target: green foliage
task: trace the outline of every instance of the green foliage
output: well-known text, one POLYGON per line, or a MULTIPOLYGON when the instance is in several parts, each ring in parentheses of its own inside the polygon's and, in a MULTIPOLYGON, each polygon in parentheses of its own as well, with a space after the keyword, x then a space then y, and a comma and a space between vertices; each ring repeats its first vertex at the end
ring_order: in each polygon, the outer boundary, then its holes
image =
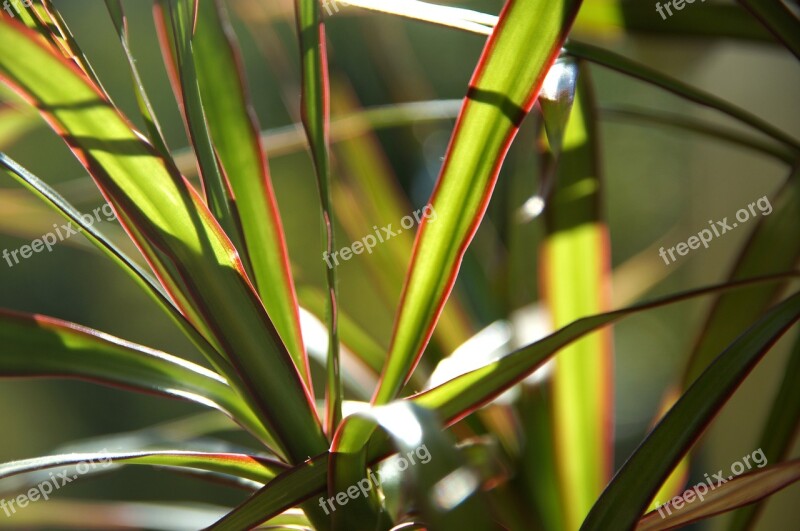
MULTIPOLYGON (((788 451, 798 422, 796 345, 760 438, 771 466, 741 475, 690 509, 663 519, 646 511, 655 494, 680 487, 692 447, 772 346, 800 320, 800 294, 786 293, 798 279, 800 142, 774 124, 711 93, 603 47, 572 39, 574 32, 734 38, 798 52, 798 22, 779 1, 713 7, 666 30, 631 1, 507 0, 499 16, 420 2, 350 1, 370 18, 403 17, 488 37, 459 104, 448 99, 362 109, 328 59, 325 14, 341 3, 295 0, 292 12, 298 53, 293 71, 269 45, 289 115, 302 122, 291 129, 261 132, 254 110, 263 94, 251 100, 235 26, 249 15, 232 17, 224 0, 155 0, 153 14, 162 56, 192 153, 169 149, 163 118, 144 84, 121 0, 105 0, 111 29, 120 41, 145 134, 139 132, 111 97, 59 12, 49 0, 37 0, 0 19, 0 81, 45 119, 79 161, 112 209, 138 254, 86 221, 76 206, 3 152, 0 165, 12 179, 76 227, 146 294, 211 368, 74 323, 15 310, 0 309, 0 377, 75 379, 189 402, 226 415, 246 442, 224 450, 202 447, 218 426, 204 418, 176 422, 189 433, 167 442, 156 428, 107 440, 136 447, 101 452, 97 440, 78 444, 80 450, 0 464, 0 479, 102 459, 117 465, 163 467, 246 489, 249 495, 238 507, 208 512, 171 503, 168 514, 223 531, 257 528, 359 530, 424 529, 596 530, 666 529, 737 509, 733 529, 744 531, 756 522, 757 506, 742 509, 799 480, 800 470, 788 451), (791 168, 770 216, 757 221, 723 282, 612 309, 611 231, 605 217, 601 116, 681 129, 764 154, 791 168), (457 117, 436 182, 413 241, 407 231, 393 252, 377 248, 374 264, 356 273, 321 260, 312 274, 300 268, 290 255, 267 156, 308 148, 319 200, 302 206, 304 220, 319 218, 323 259, 339 251, 337 231, 352 239, 351 254, 411 202, 382 159, 374 131, 401 125, 418 126, 457 117), (707 296, 714 298, 666 411, 614 476, 612 324, 623 318, 707 296), (511 196, 500 241, 543 213, 541 230, 510 258, 538 287, 535 302, 548 316, 514 322, 514 306, 490 310, 489 293, 514 275, 489 268, 476 274, 474 247, 485 247, 490 236, 478 234, 497 183, 516 136, 533 159, 525 173, 538 176, 539 193, 525 202, 511 196), (602 107, 590 69, 599 65, 737 121, 743 132, 695 117, 632 106, 602 107), (364 306, 346 314, 340 293, 348 275, 363 276, 364 306), (481 333, 470 324, 469 311, 502 317, 481 333), (390 338, 381 341, 381 311, 394 314, 390 338), (514 329, 499 343, 489 332, 514 329), (332 102, 348 113, 331 120, 332 102), (537 325, 549 331, 522 342, 537 325), (408 468, 389 475, 392 464, 405 461, 408 468), (316 275, 325 277, 324 289, 307 279, 316 275)), ((140 525, 153 505, 84 508, 77 502, 26 513, 30 525, 75 525, 75 512, 99 526, 140 525)), ((27 114, 9 112, 1 108, 0 148, 32 128, 27 114)))

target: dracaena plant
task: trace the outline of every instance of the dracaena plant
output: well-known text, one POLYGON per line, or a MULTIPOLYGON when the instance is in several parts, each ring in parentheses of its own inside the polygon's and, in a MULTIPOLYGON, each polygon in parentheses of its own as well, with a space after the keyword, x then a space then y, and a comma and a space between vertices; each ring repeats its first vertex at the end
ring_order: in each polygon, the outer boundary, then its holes
MULTIPOLYGON (((84 167, 141 256, 131 257, 43 180, 3 153, 0 162, 7 174, 74 225, 149 296, 206 360, 205 366, 64 320, 0 309, 0 376, 71 378, 193 402, 235 421, 228 427, 251 435, 247 449, 202 450, 202 441, 147 438, 140 448, 114 446, 122 436, 74 450, 0 465, 0 478, 98 461, 122 465, 148 465, 198 473, 200 479, 226 480, 251 491, 240 505, 214 515, 176 505, 157 510, 211 529, 501 529, 586 530, 667 529, 737 509, 732 526, 738 530, 752 527, 760 500, 800 479, 800 461, 787 459, 798 420, 800 349, 795 345, 760 443, 769 465, 718 485, 701 501, 663 515, 652 504, 684 492, 690 449, 753 368, 800 316, 800 295, 785 293, 797 275, 800 142, 748 111, 612 51, 570 38, 573 24, 600 31, 620 23, 630 33, 654 30, 640 4, 570 0, 507 0, 498 16, 408 0, 295 1, 294 10, 301 98, 297 109, 305 138, 282 144, 309 149, 316 184, 324 257, 337 252, 336 222, 356 240, 360 221, 385 226, 405 212, 401 189, 375 169, 369 146, 345 131, 457 117, 433 192, 426 204, 415 239, 399 233, 388 254, 376 253, 370 296, 397 302, 391 339, 385 349, 339 307, 337 263, 325 268, 325 290, 296 289, 264 147, 282 133, 262 136, 248 97, 237 40, 223 0, 158 0, 153 3, 156 34, 192 153, 170 148, 140 76, 121 2, 106 0, 105 8, 124 54, 144 127, 140 132, 116 105, 51 0, 11 1, 0 22, 0 80, 45 119, 84 167), (726 116, 744 128, 734 130, 692 117, 627 107, 605 112, 711 137, 763 153, 786 165, 788 176, 770 216, 759 219, 731 268, 729 281, 611 310, 607 294, 610 283, 609 231, 603 214, 598 113, 591 70, 598 66, 641 80, 726 116), (347 108, 347 90, 329 86, 325 17, 346 9, 363 9, 371 17, 398 16, 473 33, 486 42, 461 102, 443 101, 389 106, 330 118, 331 100, 347 108), (485 213, 508 149, 525 119, 534 123, 539 193, 520 205, 521 224, 535 217, 543 232, 515 255, 524 272, 540 271, 540 307, 547 310, 550 331, 529 344, 475 342, 460 313, 466 303, 452 292, 463 260, 485 213), (624 317, 702 296, 715 298, 686 362, 685 376, 672 388, 654 425, 639 446, 614 473, 611 324, 624 317), (307 315, 323 320, 328 344, 315 373, 309 360, 307 315), (341 160, 352 165, 347 189, 337 180, 330 136, 342 143, 341 160), (424 370, 440 365, 426 385, 424 370)), ((742 2, 740 6, 713 4, 690 14, 710 24, 675 23, 659 29, 683 36, 769 41, 799 55, 797 14, 780 1, 742 2)), ((89 510, 78 519, 63 507, 41 521, 66 526, 174 528, 169 519, 144 525, 129 512, 89 510)), ((0 527, 35 524, 18 500, 13 517, 0 516, 0 527)), ((288 2, 263 1, 264 9, 286 9, 288 2)), ((197 437, 222 428, 203 421, 197 437)), ((514 323, 517 333, 536 323, 514 323)))

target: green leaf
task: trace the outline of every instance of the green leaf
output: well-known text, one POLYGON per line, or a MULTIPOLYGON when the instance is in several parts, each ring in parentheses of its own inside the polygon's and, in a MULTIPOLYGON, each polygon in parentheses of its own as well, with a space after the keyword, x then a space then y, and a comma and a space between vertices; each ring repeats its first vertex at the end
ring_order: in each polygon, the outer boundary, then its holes
POLYGON ((142 268, 94 225, 85 222, 81 213, 51 187, 6 155, 0 152, 0 165, 8 171, 10 175, 66 219, 78 226, 86 238, 109 257, 129 275, 165 312, 178 326, 181 330, 210 360, 214 366, 224 368, 228 366, 228 362, 211 346, 166 296, 151 273, 142 268))
POLYGON ((233 365, 242 383, 231 380, 281 446, 277 450, 287 454, 293 462, 301 462, 311 455, 317 455, 327 446, 311 401, 301 378, 247 277, 235 250, 199 197, 170 161, 162 159, 155 152, 89 81, 62 58, 44 46, 32 32, 3 20, 0 24, 0 47, 17 50, 16 54, 5 54, 0 57, 0 78, 35 105, 66 140, 114 208, 118 218, 141 250, 172 298, 187 318, 233 365))
POLYGON ((775 465, 740 476, 712 489, 703 484, 707 492, 702 499, 695 496, 701 489, 695 490, 691 500, 686 499, 687 503, 678 509, 671 506, 651 512, 641 518, 636 526, 635 531, 660 531, 684 526, 761 500, 800 480, 800 459, 775 465))
MULTIPOLYGON (((451 426, 479 407, 495 398, 533 372, 560 349, 590 332, 631 314, 722 291, 763 283, 778 282, 789 277, 800 278, 800 271, 756 279, 712 286, 666 297, 620 310, 581 319, 558 331, 543 340, 523 348, 501 359, 476 370, 455 378, 435 388, 413 396, 406 399, 434 410, 446 426, 451 426)), ((274 516, 320 492, 325 488, 330 454, 323 453, 281 475, 252 496, 227 516, 219 529, 243 529, 274 516)), ((387 442, 373 439, 368 449, 367 462, 370 466, 392 452, 387 442)))
POLYGON ((218 0, 207 0, 198 3, 197 27, 192 40, 199 87, 210 134, 223 171, 230 183, 236 202, 249 258, 252 264, 254 275, 253 281, 269 315, 299 370, 309 390, 313 390, 307 359, 300 331, 298 307, 281 220, 260 138, 255 113, 249 103, 240 52, 223 3, 218 0))
MULTIPOLYGON (((775 273, 792 268, 800 258, 800 229, 797 222, 800 209, 800 164, 791 171, 785 185, 769 203, 772 208, 770 215, 762 215, 739 254, 729 277, 730 281, 775 273), (764 260, 764 256, 769 256, 770 260, 764 260)), ((789 282, 770 286, 755 286, 749 289, 719 295, 711 308, 685 367, 683 378, 683 388, 688 387, 710 363, 717 353, 734 339, 736 334, 759 318, 789 282)))
MULTIPOLYGON (((323 257, 332 255, 336 249, 331 198, 331 173, 329 155, 329 94, 325 28, 322 18, 320 3, 316 0, 295 0, 297 27, 300 46, 302 82, 301 106, 302 120, 308 141, 316 174, 321 206, 324 242, 323 257)), ((327 322, 329 332, 326 398, 326 428, 329 434, 333 434, 342 418, 343 385, 341 376, 337 314, 338 289, 336 267, 326 267, 326 278, 328 295, 327 322)))
POLYGON ((745 332, 721 354, 714 361, 681 397, 619 470, 596 503, 581 527, 581 531, 616 529, 628 529, 633 527, 660 485, 748 375, 770 348, 800 317, 800 293, 796 293, 773 309, 745 332))
MULTIPOLYGON (((240 385, 241 381, 229 363, 197 330, 164 294, 150 273, 142 268, 121 250, 93 224, 86 223, 80 212, 48 185, 0 151, 0 166, 8 170, 11 175, 60 214, 80 228, 85 237, 108 256, 124 271, 148 294, 218 371, 226 374, 240 385)), ((273 438, 255 418, 247 428, 271 448, 279 447, 273 438)))
MULTIPOLYGON (((351 241, 358 241, 379 227, 397 226, 405 215, 424 215, 434 217, 432 212, 419 210, 415 212, 404 191, 397 186, 398 181, 386 160, 374 131, 368 129, 361 134, 348 138, 340 138, 336 146, 337 161, 342 167, 342 179, 334 183, 334 203, 338 220, 351 241)), ((389 311, 393 313, 400 297, 409 257, 413 254, 414 230, 403 230, 395 235, 388 245, 378 245, 370 251, 370 258, 362 262, 368 271, 378 294, 389 311)), ((445 353, 450 353, 472 336, 473 332, 458 292, 451 295, 440 316, 433 338, 445 353)), ((347 117, 357 118, 364 113, 359 113, 355 98, 340 84, 334 85, 333 106, 347 117)), ((342 122, 334 120, 332 124, 332 137, 336 138, 337 125, 342 122)), ((385 355, 385 350, 381 355, 380 372, 385 355)), ((456 103, 454 115, 459 111, 460 102, 456 103)), ((361 119, 370 119, 369 113, 361 119)))
POLYGON ((726 114, 735 119, 790 147, 796 152, 800 151, 800 142, 761 119, 711 94, 696 88, 632 60, 605 49, 581 42, 571 40, 565 44, 565 48, 569 54, 592 62, 660 87, 686 99, 726 114))
MULTIPOLYGON (((788 362, 785 368, 783 381, 773 399, 772 404, 761 434, 759 446, 768 462, 780 462, 788 457, 800 422, 800 339, 796 339, 788 362)), ((755 523, 763 503, 742 508, 734 514, 733 519, 729 527, 729 531, 744 531, 751 528, 755 523)))
POLYGON ((532 373, 562 348, 591 332, 629 315, 701 296, 732 289, 738 289, 762 283, 777 283, 789 278, 800 278, 800 272, 792 272, 741 281, 714 285, 661 298, 613 311, 579 319, 537 342, 522 348, 496 361, 452 379, 441 385, 407 398, 432 409, 449 425, 465 417, 478 408, 486 404, 532 373))
POLYGON ((239 531, 243 529, 250 529, 258 524, 276 516, 293 507, 324 489, 326 483, 329 454, 325 453, 315 457, 277 477, 223 518, 214 524, 208 527, 208 531, 239 531))
MULTIPOLYGON (((576 92, 574 106, 566 122, 560 156, 554 147, 555 184, 544 211, 546 234, 541 255, 542 289, 553 327, 557 329, 585 316, 607 311, 610 305, 610 248, 608 230, 601 211, 602 177, 598 154, 598 135, 594 95, 588 68, 584 63, 578 74, 578 86, 565 88, 576 92)), ((564 501, 566 529, 576 529, 610 478, 612 469, 613 442, 612 425, 613 406, 612 395, 612 337, 608 329, 590 335, 563 349, 555 360, 553 379, 554 436, 559 448, 556 459, 560 488, 564 501)), ((548 77, 560 71, 553 68, 548 77)), ((575 75, 566 70, 567 78, 575 75)))
POLYGON ((746 9, 774 36, 800 60, 800 23, 796 12, 779 0, 739 0, 740 4, 746 9))
POLYGON ((554 2, 510 0, 506 5, 497 27, 487 44, 472 78, 430 205, 437 214, 436 220, 424 219, 420 225, 395 325, 394 333, 380 387, 375 394, 374 403, 388 403, 398 394, 419 360, 454 283, 463 255, 483 216, 503 160, 521 122, 535 102, 547 71, 557 57, 575 14, 580 4, 580 0, 558 0, 554 2))
POLYGON ((778 159, 789 164, 793 163, 798 158, 794 152, 784 146, 727 128, 693 117, 643 108, 627 106, 606 106, 600 109, 600 116, 604 119, 637 121, 651 124, 664 125, 699 134, 753 150, 778 159))
POLYGON ((479 491, 480 483, 477 473, 466 466, 454 448, 454 442, 442 431, 438 420, 431 411, 410 402, 395 402, 348 416, 337 431, 331 446, 329 492, 334 498, 338 492, 347 492, 352 485, 365 488, 344 506, 334 506, 333 518, 334 528, 346 531, 353 529, 389 529, 391 524, 385 513, 379 513, 377 520, 374 515, 380 508, 377 489, 381 482, 379 472, 377 477, 367 471, 367 451, 371 430, 365 427, 379 426, 384 429, 406 463, 413 486, 413 495, 427 524, 433 529, 446 531, 494 529, 488 516, 489 512, 481 497, 474 494, 479 491), (415 463, 414 456, 421 461, 415 463))
POLYGON ((14 313, 0 309, 0 340, 4 346, 3 354, 0 358, 0 377, 50 377, 73 378, 193 401, 219 410, 256 433, 260 433, 258 421, 235 393, 218 374, 171 355, 132 343, 89 328, 43 316, 14 313))
POLYGON ((246 271, 252 278, 252 271, 247 250, 243 243, 242 230, 235 199, 229 195, 230 187, 227 177, 220 166, 217 153, 211 138, 198 82, 193 45, 194 24, 196 20, 197 0, 160 0, 153 14, 158 18, 157 25, 165 30, 168 38, 161 41, 172 46, 162 52, 168 67, 175 70, 173 89, 176 94, 188 136, 191 141, 197 158, 200 175, 209 208, 239 253, 246 271))
POLYGON ((136 100, 148 131, 150 141, 163 156, 169 156, 169 150, 164 139, 160 126, 148 97, 131 50, 128 33, 127 19, 124 12, 121 0, 105 0, 106 6, 118 36, 129 67, 133 83, 136 100))
POLYGON ((255 482, 265 484, 287 469, 287 465, 267 458, 236 453, 201 452, 178 450, 141 451, 121 452, 106 450, 98 452, 75 453, 38 457, 4 463, 0 466, 0 479, 20 474, 49 469, 84 464, 92 472, 98 472, 114 464, 127 464, 189 468, 231 476, 237 478, 245 478, 255 482))

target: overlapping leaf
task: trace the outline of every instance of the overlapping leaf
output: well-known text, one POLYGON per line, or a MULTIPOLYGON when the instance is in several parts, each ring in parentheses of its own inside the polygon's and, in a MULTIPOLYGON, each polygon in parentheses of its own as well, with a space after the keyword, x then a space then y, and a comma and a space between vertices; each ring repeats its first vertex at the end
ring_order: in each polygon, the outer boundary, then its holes
POLYGON ((380 387, 375 393, 374 403, 387 403, 398 394, 419 360, 453 285, 464 253, 481 221, 504 157, 523 119, 534 103, 548 69, 556 58, 579 5, 579 0, 561 0, 554 2, 509 0, 475 70, 430 203, 438 215, 435 221, 427 219, 421 222, 395 325, 394 333, 380 387))
POLYGON ((245 387, 240 390, 255 408, 260 420, 271 429, 292 460, 298 462, 323 450, 325 443, 306 389, 279 336, 247 278, 236 252, 201 200, 169 161, 160 158, 83 74, 43 45, 30 30, 4 18, 0 25, 0 46, 19 52, 0 56, 0 78, 35 105, 55 129, 59 131, 92 176, 114 208, 118 218, 139 247, 176 304, 213 346, 229 358, 245 387))
POLYGON ((221 410, 256 433, 261 433, 258 421, 235 393, 219 375, 185 360, 90 329, 55 319, 0 310, 0 340, 3 346, 3 354, 0 358, 0 377, 44 377, 73 378, 189 400, 221 410))
POLYGON ((280 335, 310 390, 311 380, 300 330, 298 308, 280 216, 259 134, 257 120, 248 100, 241 56, 223 4, 218 0, 199 1, 196 28, 192 38, 194 59, 201 96, 211 138, 221 166, 234 194, 249 258, 252 264, 256 289, 280 335))
POLYGON ((800 318, 800 293, 796 293, 773 309, 732 343, 697 379, 676 403, 620 469, 594 506, 581 527, 581 531, 631 528, 637 521, 662 482, 713 419, 742 382, 775 342, 800 318))

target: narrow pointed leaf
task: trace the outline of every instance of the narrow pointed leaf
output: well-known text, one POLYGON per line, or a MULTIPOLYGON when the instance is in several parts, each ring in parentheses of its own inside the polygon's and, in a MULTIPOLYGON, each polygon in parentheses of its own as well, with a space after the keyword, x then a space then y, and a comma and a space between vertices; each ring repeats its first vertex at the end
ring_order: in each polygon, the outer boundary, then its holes
MULTIPOLYGON (((553 325, 557 329, 585 316, 607 311, 610 306, 610 279, 611 264, 609 237, 601 206, 603 184, 598 155, 598 136, 594 95, 588 68, 584 63, 578 73, 577 85, 570 70, 562 72, 567 78, 565 91, 576 91, 575 104, 552 151, 555 166, 555 183, 544 212, 546 231, 541 258, 542 290, 553 325)), ((613 452, 612 415, 612 338, 607 328, 574 343, 561 351, 555 361, 553 379, 554 435, 557 443, 556 462, 564 504, 566 528, 576 530, 610 478, 613 452)), ((557 121, 556 109, 542 100, 542 109, 551 109, 545 116, 545 123, 557 121)), ((570 106, 569 96, 563 95, 562 106, 570 106)), ((550 139, 560 130, 551 124, 550 139)), ((552 68, 548 76, 557 72, 552 68)))
POLYGON ((54 129, 61 133, 114 208, 118 218, 138 246, 177 305, 194 326, 231 362, 243 384, 239 389, 280 444, 293 461, 299 462, 322 451, 326 445, 310 399, 300 376, 248 279, 237 253, 201 200, 170 161, 160 158, 88 79, 62 58, 41 44, 35 34, 14 22, 3 19, 0 23, 0 47, 18 50, 16 54, 3 54, 0 58, 0 78, 38 108, 54 129))
POLYGON ((686 99, 726 114, 733 118, 790 147, 796 152, 800 151, 800 142, 787 134, 758 117, 709 93, 696 88, 635 61, 605 49, 571 39, 565 46, 567 52, 575 56, 603 66, 662 88, 686 99))
MULTIPOLYGON (((518 350, 502 359, 449 381, 437 387, 406 399, 434 410, 445 426, 451 426, 478 408, 494 399, 533 372, 565 346, 591 332, 629 315, 729 289, 735 289, 760 283, 775 283, 787 278, 800 278, 800 272, 796 272, 740 282, 721 284, 671 296, 619 310, 581 319, 558 331, 543 340, 518 350)), ((228 515, 215 529, 239 530, 276 515, 323 491, 326 484, 330 454, 323 453, 283 474, 252 496, 228 515)), ((370 444, 366 462, 371 465, 392 452, 387 442, 378 440, 376 444, 370 444)))
MULTIPOLYGON (((784 379, 773 400, 761 434, 759 446, 768 462, 776 463, 787 459, 792 449, 793 442, 800 426, 800 339, 796 339, 787 365, 784 371, 784 379)), ((734 514, 733 519, 729 527, 729 531, 744 531, 753 527, 764 504, 760 503, 739 510, 734 514)))
POLYGON ((178 85, 172 88, 181 92, 176 97, 182 102, 181 109, 187 134, 192 143, 197 158, 199 171, 204 188, 208 207, 238 251, 247 272, 251 274, 249 256, 242 240, 240 220, 235 202, 230 193, 230 185, 219 163, 218 156, 211 138, 198 82, 193 45, 193 38, 195 15, 198 0, 160 0, 155 13, 164 19, 156 22, 167 31, 172 49, 163 51, 164 58, 173 57, 178 85))
POLYGON ((131 49, 128 33, 128 21, 123 9, 121 0, 105 0, 106 6, 120 41, 132 78, 134 91, 139 109, 148 131, 150 141, 162 155, 168 156, 169 150, 164 139, 162 131, 146 92, 133 55, 131 49))
POLYGON ((193 39, 193 48, 199 86, 209 130, 224 173, 231 184, 241 222, 245 242, 253 269, 255 286, 270 316, 309 389, 313 389, 300 330, 298 308, 279 211, 273 190, 266 159, 262 149, 256 116, 248 100, 242 61, 223 2, 216 0, 199 1, 197 26, 193 39))
POLYGON ((746 9, 774 36, 800 60, 800 21, 796 12, 791 9, 780 0, 739 0, 740 4, 746 9))
POLYGON ((634 531, 660 531, 684 526, 761 500, 800 480, 800 459, 771 466, 735 478, 708 492, 702 500, 696 497, 679 510, 672 508, 670 514, 666 514, 666 510, 650 512, 639 520, 634 531))
POLYGON ((92 472, 101 471, 112 464, 128 464, 190 468, 247 479, 260 483, 266 483, 287 469, 287 465, 267 458, 238 453, 200 452, 177 450, 169 450, 124 452, 108 451, 85 453, 74 453, 39 457, 9 462, 0 465, 0 479, 20 474, 43 470, 77 465, 84 463, 97 465, 91 468, 92 472))
POLYGON ((260 433, 258 422, 241 400, 219 375, 185 360, 78 325, 42 316, 14 313, 0 309, 0 342, 3 346, 3 354, 0 358, 0 377, 49 377, 72 378, 188 400, 218 409, 257 433, 260 433))
POLYGON ((430 203, 438 215, 436 221, 423 220, 418 231, 414 250, 395 324, 394 334, 382 380, 373 400, 377 404, 390 402, 400 391, 418 362, 452 288, 465 251, 482 219, 503 160, 521 122, 534 104, 547 71, 556 58, 580 4, 580 0, 559 0, 555 2, 509 0, 475 70, 430 203))
POLYGON ((505 357, 455 378, 441 385, 408 398, 437 411, 438 415, 449 425, 465 417, 480 407, 486 404, 532 373, 561 349, 589 333, 629 315, 709 294, 761 284, 777 283, 789 278, 800 278, 800 271, 721 284, 680 293, 605 313, 579 319, 537 342, 517 350, 505 357))
MULTIPOLYGON (((317 178, 317 183, 321 205, 323 242, 323 256, 331 256, 336 248, 334 235, 333 212, 331 201, 331 172, 329 154, 329 93, 325 27, 322 19, 321 6, 317 0, 295 0, 298 39, 300 44, 302 83, 301 108, 302 121, 305 129, 317 178)), ((336 267, 326 267, 326 278, 328 295, 327 318, 329 333, 326 397, 326 428, 329 434, 333 434, 342 417, 343 386, 339 367, 340 363, 337 312, 338 289, 336 267)))
POLYGON ((628 529, 634 526, 663 481, 719 412, 726 402, 770 348, 800 317, 800 293, 796 293, 773 309, 732 343, 698 378, 676 403, 620 469, 594 506, 581 527, 581 531, 616 529, 628 529))

